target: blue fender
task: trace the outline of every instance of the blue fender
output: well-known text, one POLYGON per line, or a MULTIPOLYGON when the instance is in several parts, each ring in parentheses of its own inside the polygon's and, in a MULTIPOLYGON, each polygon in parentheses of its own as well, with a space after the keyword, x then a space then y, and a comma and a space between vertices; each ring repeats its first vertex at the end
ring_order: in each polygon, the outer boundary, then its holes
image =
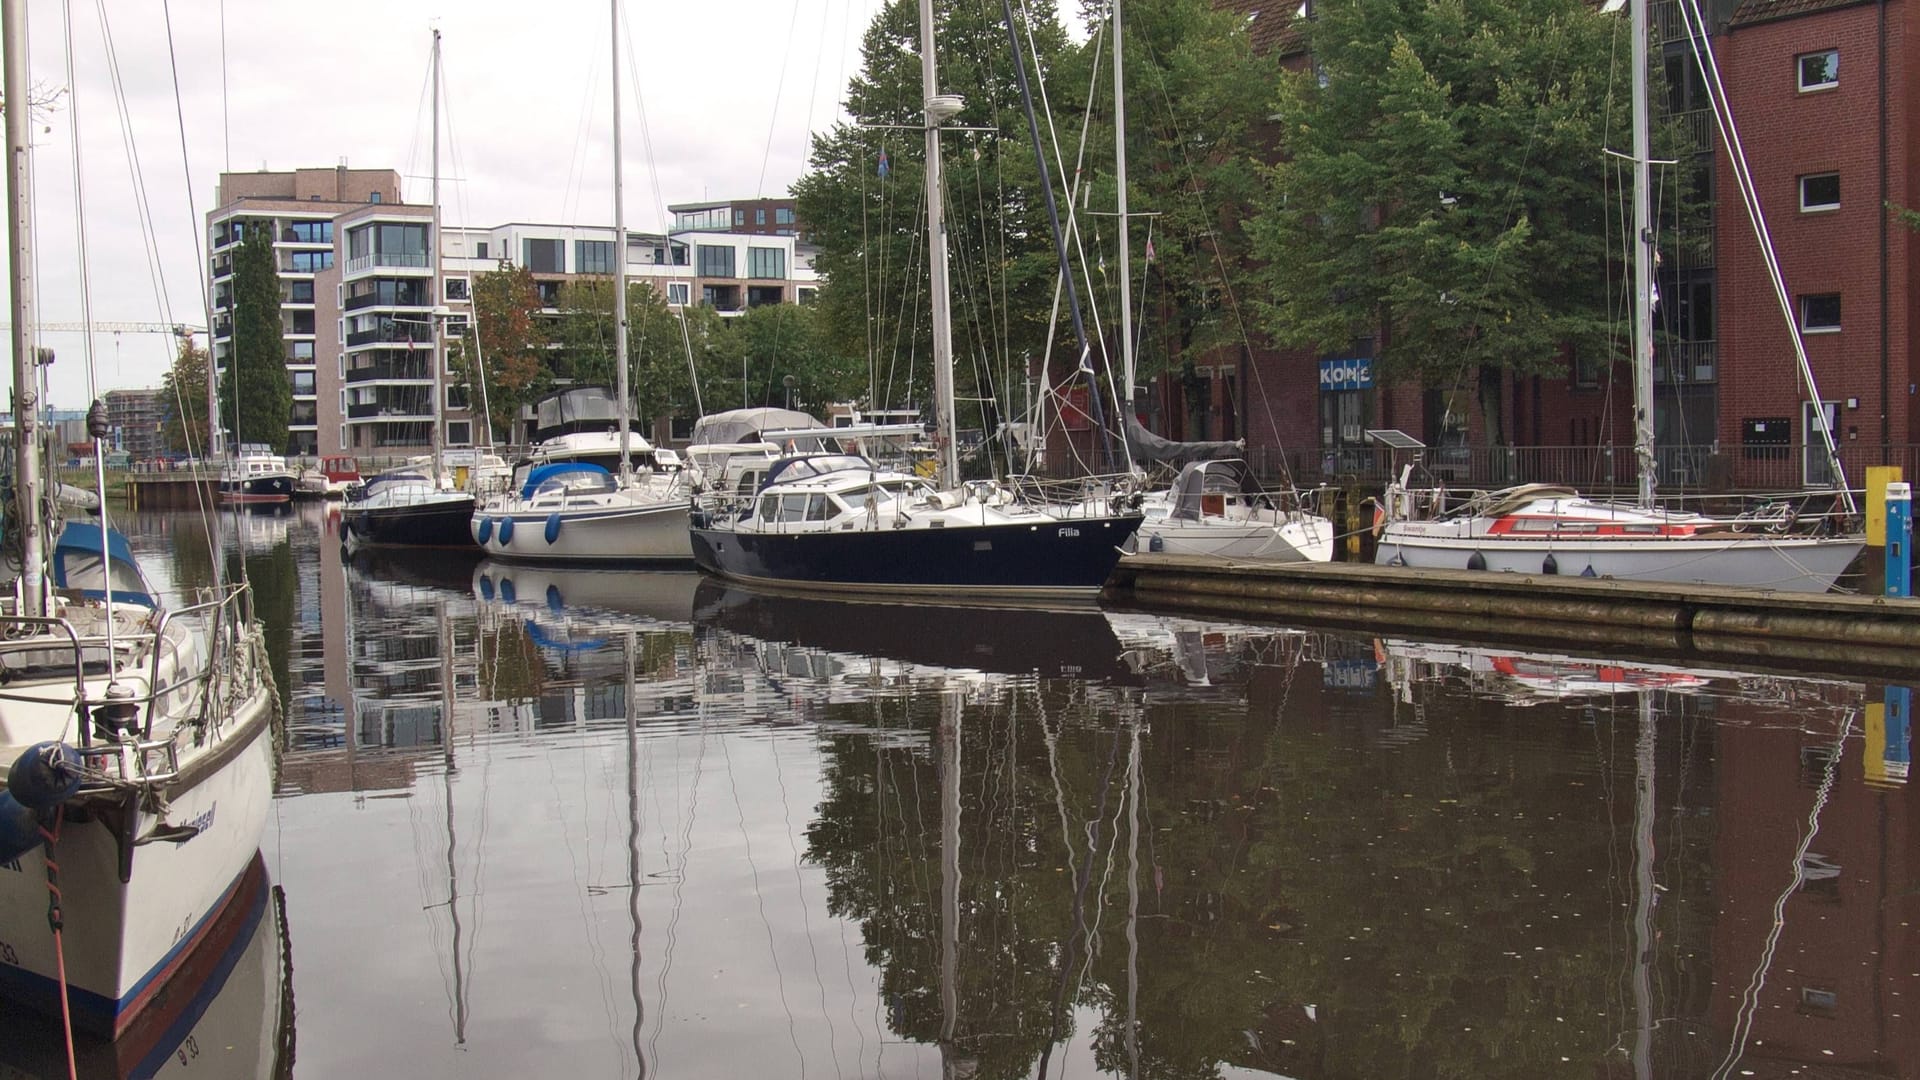
POLYGON ((483 601, 490 602, 494 599, 495 591, 493 582, 491 577, 487 575, 481 575, 478 582, 478 588, 483 601))
POLYGON ((49 809, 73 797, 82 784, 82 768, 79 755, 64 743, 48 741, 30 745, 13 763, 8 774, 8 793, 21 805, 36 811, 49 809))
POLYGON ((490 541, 493 531, 493 522, 491 518, 486 516, 481 516, 476 527, 476 540, 478 544, 483 546, 490 541))
POLYGON ((497 533, 499 543, 502 548, 510 545, 514 528, 514 519, 510 517, 503 517, 500 522, 497 533))
POLYGON ((562 523, 560 512, 556 511, 547 516, 544 532, 545 539, 549 546, 555 543, 561 531, 562 523))
POLYGON ((511 578, 503 578, 499 583, 499 594, 503 602, 511 605, 517 601, 517 591, 511 578))

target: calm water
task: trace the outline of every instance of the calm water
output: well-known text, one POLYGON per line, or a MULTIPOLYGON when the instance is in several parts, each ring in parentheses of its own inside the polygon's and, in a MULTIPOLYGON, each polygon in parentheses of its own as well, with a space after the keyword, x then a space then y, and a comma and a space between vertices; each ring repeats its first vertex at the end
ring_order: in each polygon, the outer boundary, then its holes
MULTIPOLYGON (((1328 633, 1089 611, 1053 614, 777 600, 680 575, 519 570, 446 557, 344 561, 319 506, 240 520, 237 541, 272 630, 276 673, 290 706, 263 863, 282 900, 237 933, 246 950, 188 1041, 153 1058, 182 1074, 326 1077, 1191 1077, 1920 1076, 1920 807, 1904 776, 1905 689, 1845 681, 1634 666, 1328 633)), ((208 577, 203 528, 183 515, 139 517, 135 545, 175 588, 208 577)))

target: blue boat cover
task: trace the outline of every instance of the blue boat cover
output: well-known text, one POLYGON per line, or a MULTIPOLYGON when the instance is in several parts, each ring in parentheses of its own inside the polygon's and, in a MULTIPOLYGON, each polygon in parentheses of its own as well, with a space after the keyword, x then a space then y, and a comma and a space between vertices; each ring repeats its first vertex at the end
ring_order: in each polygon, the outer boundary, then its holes
POLYGON ((583 462, 556 462, 538 466, 529 471, 520 493, 522 499, 528 498, 545 482, 555 477, 576 474, 597 474, 610 480, 612 474, 602 466, 583 462))
POLYGON ((53 578, 57 588, 78 589, 82 596, 91 599, 103 599, 111 581, 112 600, 152 608, 158 606, 149 583, 132 554, 125 537, 116 530, 103 530, 99 524, 90 522, 72 522, 66 525, 56 542, 53 554, 53 578), (106 573, 102 573, 104 543, 106 573))

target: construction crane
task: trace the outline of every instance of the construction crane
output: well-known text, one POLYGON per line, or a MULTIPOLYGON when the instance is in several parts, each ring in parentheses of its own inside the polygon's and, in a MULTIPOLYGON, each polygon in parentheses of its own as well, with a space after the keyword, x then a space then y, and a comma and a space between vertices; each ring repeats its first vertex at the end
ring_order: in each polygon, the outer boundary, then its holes
MULTIPOLYGON (((182 337, 207 333, 204 327, 182 323, 120 322, 103 322, 97 321, 90 324, 75 322, 41 322, 35 324, 35 329, 44 332, 148 333, 161 333, 182 337)), ((0 324, 0 329, 11 330, 10 324, 0 324)))

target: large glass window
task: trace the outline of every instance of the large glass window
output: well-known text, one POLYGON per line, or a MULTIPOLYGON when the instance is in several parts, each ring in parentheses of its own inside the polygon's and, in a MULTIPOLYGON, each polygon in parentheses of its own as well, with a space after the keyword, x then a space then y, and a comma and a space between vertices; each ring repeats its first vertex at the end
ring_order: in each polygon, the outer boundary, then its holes
POLYGON ((533 238, 523 238, 523 266, 531 272, 555 274, 564 273, 564 241, 559 239, 533 238))
POLYGON ((575 241, 576 274, 613 274, 613 241, 584 240, 575 241))
POLYGON ((735 249, 730 246, 698 245, 696 254, 698 262, 697 271, 700 276, 730 278, 735 276, 735 249))
POLYGON ((749 247, 748 252, 748 276, 752 278, 775 279, 784 279, 786 275, 785 268, 785 252, 782 248, 749 247))
POLYGON ((321 221, 294 221, 288 227, 289 238, 295 242, 310 243, 331 243, 333 239, 333 223, 329 220, 321 221))
POLYGON ((290 271, 298 273, 315 273, 333 266, 333 251, 327 251, 297 251, 292 253, 290 271))
POLYGON ((690 286, 686 283, 668 283, 667 288, 667 302, 671 305, 685 305, 689 302, 690 294, 690 286))
POLYGON ((311 396, 315 394, 315 374, 310 371, 297 371, 292 373, 292 392, 297 396, 311 396))
MULTIPOLYGON (((292 363, 307 365, 313 364, 315 360, 315 343, 311 341, 298 341, 290 343, 290 359, 292 363)), ((312 393, 310 388, 306 393, 312 393)))
POLYGON ((314 302, 314 283, 310 281, 294 281, 290 283, 288 302, 295 304, 310 304, 314 302))
POLYGON ((788 225, 794 223, 795 217, 793 208, 777 207, 775 210, 775 223, 781 225, 788 225))
POLYGON ((467 279, 457 278, 450 278, 445 282, 446 297, 450 300, 467 300, 469 296, 469 284, 467 279))

